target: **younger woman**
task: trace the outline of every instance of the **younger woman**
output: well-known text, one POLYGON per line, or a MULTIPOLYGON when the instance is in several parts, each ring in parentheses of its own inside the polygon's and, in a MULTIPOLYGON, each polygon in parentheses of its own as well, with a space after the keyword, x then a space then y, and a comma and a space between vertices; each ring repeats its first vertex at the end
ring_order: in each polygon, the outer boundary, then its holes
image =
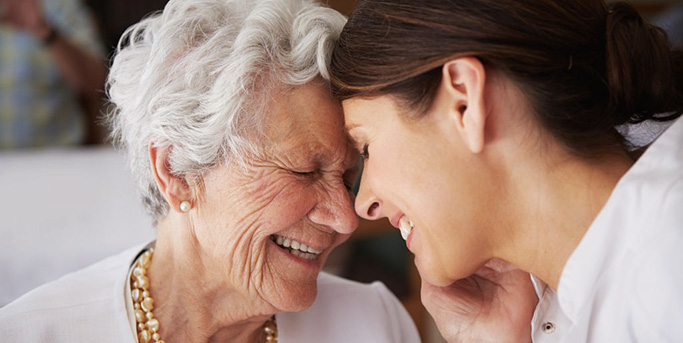
POLYGON ((532 335, 534 342, 680 342, 683 338, 683 267, 683 122, 674 123, 636 162, 631 144, 624 136, 630 125, 648 121, 673 121, 683 112, 683 61, 680 52, 671 51, 664 31, 645 23, 635 9, 626 3, 606 3, 602 0, 425 0, 373 0, 361 2, 344 29, 332 58, 333 90, 343 101, 347 128, 366 160, 355 211, 367 219, 388 218, 402 233, 424 280, 423 300, 449 341, 504 342, 529 341, 532 335), (532 274, 533 289, 527 275, 514 267, 532 274))

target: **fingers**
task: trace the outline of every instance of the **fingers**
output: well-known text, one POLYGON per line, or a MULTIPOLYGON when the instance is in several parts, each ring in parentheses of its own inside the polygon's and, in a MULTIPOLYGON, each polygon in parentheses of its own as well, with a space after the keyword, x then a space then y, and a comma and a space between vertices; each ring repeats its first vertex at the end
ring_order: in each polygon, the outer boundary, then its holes
POLYGON ((491 258, 485 265, 485 267, 487 267, 497 272, 504 272, 513 270, 517 269, 517 267, 510 263, 502 259, 496 258, 491 258))
POLYGON ((483 295, 480 288, 472 278, 466 278, 458 281, 446 287, 438 287, 428 283, 423 280, 421 290, 421 299, 425 306, 431 305, 437 307, 449 307, 454 306, 462 308, 465 307, 469 309, 479 308, 483 300, 483 295))
POLYGON ((469 327, 474 323, 481 311, 482 306, 481 297, 465 290, 469 287, 457 282, 452 285, 445 287, 437 287, 423 281, 421 291, 421 299, 425 307, 434 319, 439 330, 443 336, 450 342, 461 341, 457 338, 464 332, 467 332, 469 327))

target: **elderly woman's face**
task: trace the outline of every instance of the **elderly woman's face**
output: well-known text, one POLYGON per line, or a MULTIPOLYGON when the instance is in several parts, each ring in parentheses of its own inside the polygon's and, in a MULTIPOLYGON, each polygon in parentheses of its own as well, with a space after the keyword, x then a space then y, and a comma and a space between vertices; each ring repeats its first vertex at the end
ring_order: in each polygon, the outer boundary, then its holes
POLYGON ((197 241, 205 255, 201 258, 214 266, 210 269, 221 271, 217 276, 230 287, 251 298, 264 301, 280 311, 298 311, 309 307, 315 299, 317 276, 330 251, 345 240, 358 224, 348 189, 355 179, 357 170, 357 154, 351 149, 343 129, 343 118, 340 106, 332 100, 328 88, 317 81, 274 95, 267 111, 267 141, 261 142, 261 155, 250 162, 251 166, 245 169, 231 163, 217 167, 204 177, 204 193, 196 200, 197 208, 193 215, 193 228, 197 241))

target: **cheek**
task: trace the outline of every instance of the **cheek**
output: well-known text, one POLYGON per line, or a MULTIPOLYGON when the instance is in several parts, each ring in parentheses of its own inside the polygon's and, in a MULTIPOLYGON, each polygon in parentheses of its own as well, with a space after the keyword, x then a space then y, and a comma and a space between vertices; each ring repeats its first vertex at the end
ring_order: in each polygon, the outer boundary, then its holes
POLYGON ((245 196, 245 203, 241 204, 242 212, 240 216, 245 224, 260 228, 267 236, 287 228, 302 220, 315 205, 317 197, 314 187, 291 175, 284 175, 273 178, 260 180, 245 196))
MULTIPOLYGON (((282 176, 276 177, 261 178, 257 181, 243 184, 238 187, 221 187, 215 184, 213 190, 209 190, 213 185, 206 183, 207 190, 203 205, 199 210, 194 229, 198 240, 205 250, 216 260, 222 262, 216 269, 229 270, 234 280, 250 281, 252 285, 262 285, 265 275, 272 275, 268 264, 270 235, 294 226, 301 221, 315 204, 316 198, 312 187, 306 187, 297 179, 282 176)), ((244 289, 249 288, 249 284, 243 284, 244 289)))
POLYGON ((278 216, 285 218, 291 218, 295 220, 299 220, 308 212, 315 202, 315 193, 311 186, 306 184, 295 178, 291 178, 280 182, 280 190, 276 192, 270 201, 270 209, 278 216))
POLYGON ((429 283, 435 286, 444 287, 449 285, 459 279, 469 276, 472 272, 472 262, 479 259, 472 255, 473 248, 464 235, 450 227, 437 224, 427 224, 420 228, 413 238, 414 245, 418 246, 416 256, 416 263, 421 276, 429 283))
POLYGON ((442 159, 423 163, 423 172, 412 175, 413 181, 408 183, 410 197, 407 212, 415 216, 417 241, 419 241, 418 259, 425 278, 431 282, 446 285, 460 278, 469 276, 487 257, 487 228, 485 220, 490 214, 479 185, 461 170, 442 159))
POLYGON ((201 240, 212 244, 226 246, 235 245, 235 249, 245 249, 244 242, 229 242, 238 239, 252 243, 265 240, 272 234, 300 220, 308 211, 312 199, 298 181, 290 178, 273 173, 272 175, 261 175, 256 181, 248 182, 243 182, 237 185, 217 182, 206 183, 206 192, 199 206, 196 229, 198 235, 201 240))
POLYGON ((424 207, 418 219, 419 225, 420 254, 423 270, 427 272, 429 279, 434 282, 438 281, 442 286, 449 284, 455 280, 469 276, 490 257, 487 243, 489 238, 486 233, 490 232, 481 220, 488 213, 472 204, 478 202, 477 198, 455 191, 446 194, 446 187, 442 187, 440 192, 434 191, 431 198, 427 197, 418 199, 424 207))

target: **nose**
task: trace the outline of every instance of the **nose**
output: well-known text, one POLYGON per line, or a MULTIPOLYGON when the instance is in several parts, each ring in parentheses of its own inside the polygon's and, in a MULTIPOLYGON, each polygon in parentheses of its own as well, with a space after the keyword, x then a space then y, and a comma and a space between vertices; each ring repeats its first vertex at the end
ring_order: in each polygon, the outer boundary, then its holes
POLYGON ((309 219, 313 222, 332 229, 337 232, 344 234, 350 234, 358 227, 358 218, 353 209, 353 203, 351 196, 341 179, 334 181, 334 185, 329 187, 326 191, 321 191, 318 202, 308 214, 309 219))
POLYGON ((365 171, 362 175, 358 193, 355 202, 355 209, 357 214, 364 219, 373 220, 379 219, 383 217, 383 210, 381 201, 375 196, 368 185, 367 174, 365 171))

